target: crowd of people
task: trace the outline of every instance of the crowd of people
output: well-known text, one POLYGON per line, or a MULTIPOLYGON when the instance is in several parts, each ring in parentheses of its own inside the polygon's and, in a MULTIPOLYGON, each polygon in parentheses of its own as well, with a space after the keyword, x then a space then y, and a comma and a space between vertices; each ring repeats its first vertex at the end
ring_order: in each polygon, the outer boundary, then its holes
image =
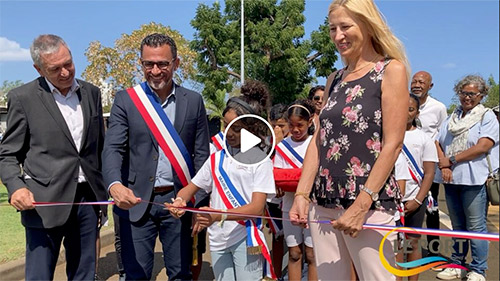
MULTIPOLYGON (((59 36, 48 34, 37 36, 30 49, 34 65, 41 77, 8 93, 7 127, 0 146, 0 178, 9 191, 9 203, 20 212, 26 235, 25 280, 53 280, 61 243, 66 248, 67 278, 73 280, 95 280, 98 256, 95 246, 100 226, 107 217, 107 205, 87 204, 113 198, 118 266, 123 280, 151 280, 156 239, 161 242, 168 280, 197 280, 207 239, 215 280, 238 280, 283 279, 282 266, 285 248, 288 252, 288 280, 300 280, 307 266, 307 280, 401 280, 378 262, 380 253, 395 268, 397 262, 422 259, 418 235, 406 235, 413 250, 409 254, 393 252, 399 236, 394 232, 379 246, 387 231, 363 229, 364 224, 419 227, 439 228, 438 195, 440 185, 444 185, 445 197, 454 230, 485 232, 488 201, 485 184, 491 170, 498 172, 499 117, 480 103, 488 93, 488 86, 481 76, 468 75, 458 81, 453 89, 461 102, 449 117, 445 105, 429 95, 433 85, 431 73, 419 71, 412 76, 403 45, 391 31, 372 0, 334 0, 328 9, 329 35, 345 66, 331 73, 325 85, 312 86, 307 99, 270 106, 270 92, 263 82, 248 80, 242 85, 240 95, 229 99, 223 112, 223 125, 231 125, 223 136, 225 147, 211 143, 202 95, 174 83, 172 76, 181 63, 175 41, 169 36, 155 33, 145 37, 140 44, 140 58, 145 82, 116 93, 106 129, 103 121, 100 89, 76 77, 70 48, 59 36), (246 130, 266 143, 277 142, 271 157, 259 145, 242 152, 241 141, 242 130, 246 130), (273 235, 272 251, 266 242, 263 219, 253 219, 264 214, 277 218, 266 222, 273 235), (266 118, 274 130, 274 140, 269 138, 269 132, 247 114, 266 118), (72 203, 40 208, 37 202, 65 202, 72 203), (184 207, 194 207, 204 212, 186 212, 184 207), (265 160, 249 166, 256 158, 265 160)), ((469 281, 486 280, 488 241, 472 239, 463 244, 455 241, 451 261, 464 267, 470 245, 471 259, 468 273, 460 268, 448 268, 436 274, 438 279, 449 280, 466 277, 469 281)), ((428 236, 428 255, 439 255, 439 236, 428 236)), ((408 280, 418 280, 417 274, 408 280)))

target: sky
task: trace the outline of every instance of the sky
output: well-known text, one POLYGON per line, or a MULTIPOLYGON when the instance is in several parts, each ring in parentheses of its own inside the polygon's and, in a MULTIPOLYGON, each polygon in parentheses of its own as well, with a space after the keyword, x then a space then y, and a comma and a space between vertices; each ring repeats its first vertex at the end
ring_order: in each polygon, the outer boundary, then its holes
MULTIPOLYGON (((187 0, 125 1, 78 1, 46 1, 0 0, 0 82, 20 80, 27 83, 39 76, 33 67, 29 52, 29 45, 38 34, 51 33, 61 36, 71 48, 76 67, 78 79, 88 63, 84 53, 90 42, 98 40, 105 46, 113 46, 114 41, 124 33, 128 34, 142 25, 152 22, 160 23, 180 32, 188 40, 193 38, 195 31, 190 24, 200 3, 211 5, 215 1, 187 0)), ((454 1, 374 0, 392 30, 405 46, 413 73, 422 70, 428 71, 433 77, 434 86, 430 94, 447 105, 451 104, 453 96, 453 86, 459 79, 468 74, 478 74, 487 79, 491 74, 498 84, 499 78, 499 0, 454 1)), ((305 13, 305 40, 325 20, 330 0, 306 0, 305 13)), ((325 78, 318 78, 318 83, 325 84, 325 78)), ((340 59, 335 66, 339 69, 342 65, 340 59)))

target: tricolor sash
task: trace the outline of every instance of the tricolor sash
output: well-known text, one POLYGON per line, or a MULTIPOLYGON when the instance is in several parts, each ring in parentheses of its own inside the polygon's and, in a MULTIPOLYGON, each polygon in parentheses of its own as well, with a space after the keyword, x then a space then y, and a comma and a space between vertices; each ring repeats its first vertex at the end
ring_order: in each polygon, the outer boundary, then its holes
MULTIPOLYGON (((222 200, 225 206, 228 210, 246 205, 248 203, 238 191, 231 181, 231 180, 223 167, 223 163, 226 156, 224 149, 210 155, 212 177, 218 193, 222 200)), ((262 219, 259 218, 255 220, 251 219, 237 222, 245 226, 247 231, 247 237, 246 241, 247 245, 247 250, 249 254, 262 254, 266 261, 265 264, 264 270, 269 278, 276 279, 272 265, 271 259, 262 229, 262 219)))
POLYGON ((218 151, 223 149, 223 147, 224 137, 222 132, 219 132, 211 138, 212 141, 217 150, 218 151))
POLYGON ((402 151, 408 163, 408 166, 410 174, 415 182, 420 186, 424 175, 422 171, 416 161, 407 147, 403 143, 403 149, 402 151))
POLYGON ((190 182, 194 173, 194 169, 190 155, 179 135, 168 118, 161 105, 155 98, 155 95, 149 87, 146 82, 144 82, 126 90, 158 143, 159 146, 169 160, 182 185, 185 186, 190 182))
POLYGON ((286 140, 282 140, 276 147, 276 151, 294 168, 300 168, 302 167, 303 159, 295 150, 286 140))

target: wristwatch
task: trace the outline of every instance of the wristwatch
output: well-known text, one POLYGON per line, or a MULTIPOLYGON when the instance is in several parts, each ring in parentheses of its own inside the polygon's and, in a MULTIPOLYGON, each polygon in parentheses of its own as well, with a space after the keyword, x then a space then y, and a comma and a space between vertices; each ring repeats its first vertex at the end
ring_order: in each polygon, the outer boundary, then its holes
POLYGON ((455 156, 451 156, 450 158, 449 156, 449 161, 451 162, 452 166, 456 164, 457 162, 455 158, 455 156))
POLYGON ((380 198, 379 197, 378 193, 371 190, 362 185, 360 185, 360 190, 365 192, 369 194, 372 200, 372 201, 376 201, 380 198))

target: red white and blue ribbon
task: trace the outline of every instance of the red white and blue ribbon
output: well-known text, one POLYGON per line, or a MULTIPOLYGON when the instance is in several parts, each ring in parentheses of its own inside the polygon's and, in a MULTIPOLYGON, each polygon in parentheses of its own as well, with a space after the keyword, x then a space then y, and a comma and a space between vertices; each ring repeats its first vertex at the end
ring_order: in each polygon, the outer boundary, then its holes
MULTIPOLYGON (((500 234, 498 233, 484 233, 461 231, 435 229, 413 228, 400 228, 397 226, 364 224, 362 229, 371 229, 385 231, 390 231, 398 227, 398 232, 426 235, 442 236, 467 239, 475 239, 499 242, 500 234)), ((282 220, 290 221, 292 220, 278 217, 274 217, 254 215, 242 214, 234 212, 217 210, 206 210, 189 207, 171 207, 174 208, 179 209, 194 213, 219 214, 242 216, 249 218, 282 220)), ((100 201, 96 202, 82 202, 78 203, 72 202, 32 202, 35 207, 61 206, 66 205, 111 205, 115 203, 112 201, 100 201)), ((312 223, 331 224, 331 221, 327 220, 311 220, 307 223, 312 223)), ((141 203, 153 204, 160 206, 166 206, 163 204, 155 202, 141 201, 141 203)), ((9 204, 0 204, 0 206, 6 206, 9 204)))
POLYGON ((222 132, 219 132, 211 138, 212 142, 218 151, 222 150, 223 148, 224 137, 222 132))
POLYGON ((290 164, 293 168, 300 168, 302 167, 303 159, 295 150, 286 140, 282 140, 276 147, 276 151, 282 156, 284 160, 290 164))
MULTIPOLYGON (((247 202, 238 191, 227 174, 223 167, 223 163, 225 158, 225 150, 221 150, 210 155, 212 177, 219 195, 225 206, 228 210, 248 204, 247 202)), ((261 231, 262 225, 262 218, 258 215, 255 220, 249 219, 245 221, 238 221, 239 224, 245 225, 247 232, 247 248, 254 247, 260 247, 261 251, 260 252, 266 260, 264 270, 267 276, 273 279, 276 279, 269 250, 267 246, 263 232, 261 231)))
POLYGON ((415 182, 420 186, 421 185, 424 174, 418 164, 409 150, 406 145, 403 144, 403 149, 402 151, 408 163, 408 166, 410 174, 415 182))
POLYGON ((128 93, 150 130, 157 141, 159 146, 169 160, 182 185, 185 186, 190 182, 194 172, 192 161, 189 153, 177 132, 168 118, 161 105, 156 99, 154 94, 145 81, 135 87, 127 89, 128 93))

